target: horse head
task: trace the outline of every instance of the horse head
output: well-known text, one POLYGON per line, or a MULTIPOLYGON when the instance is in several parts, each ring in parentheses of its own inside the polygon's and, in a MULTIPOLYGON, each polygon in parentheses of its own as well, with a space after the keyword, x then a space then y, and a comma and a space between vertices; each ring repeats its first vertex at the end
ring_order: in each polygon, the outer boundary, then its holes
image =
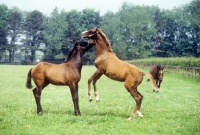
POLYGON ((96 43, 92 40, 91 40, 87 42, 83 41, 77 42, 75 40, 74 44, 76 48, 77 46, 77 49, 82 51, 83 53, 83 54, 88 50, 94 46, 95 46, 96 43))
POLYGON ((164 72, 163 71, 164 67, 162 67, 159 65, 157 65, 158 77, 159 81, 162 81, 164 72))
POLYGON ((103 30, 96 27, 95 28, 82 32, 81 37, 82 35, 82 39, 83 38, 93 39, 94 41, 95 43, 96 41, 96 51, 97 53, 96 52, 97 57, 103 52, 105 51, 110 52, 114 54, 112 49, 111 46, 109 39, 107 38, 105 32, 104 34, 103 30))
POLYGON ((87 42, 83 41, 77 42, 76 40, 72 41, 74 42, 74 46, 79 48, 80 49, 85 49, 90 46, 94 46, 95 44, 96 43, 92 40, 91 40, 87 42))
POLYGON ((82 35, 81 33, 82 38, 85 38, 94 39, 98 36, 96 35, 99 34, 101 30, 102 32, 102 30, 96 27, 95 28, 82 32, 82 35))
POLYGON ((77 55, 78 51, 79 52, 82 54, 81 57, 83 56, 84 53, 95 45, 95 42, 91 41, 87 42, 83 41, 78 42, 75 40, 73 40, 74 44, 73 48, 69 51, 67 61, 64 62, 66 62, 72 57, 76 55, 77 55))

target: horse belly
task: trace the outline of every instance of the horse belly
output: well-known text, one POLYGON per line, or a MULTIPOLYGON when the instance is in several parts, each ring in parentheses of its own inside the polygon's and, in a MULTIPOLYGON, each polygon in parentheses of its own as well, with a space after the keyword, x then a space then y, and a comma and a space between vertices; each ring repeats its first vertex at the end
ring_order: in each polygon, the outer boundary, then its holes
POLYGON ((112 67, 108 67, 110 68, 107 68, 105 74, 107 77, 117 81, 124 81, 125 79, 125 73, 123 68, 115 67, 116 68, 112 67))
POLYGON ((120 74, 110 73, 105 73, 105 75, 109 78, 114 80, 123 82, 125 79, 124 77, 119 75, 120 74))

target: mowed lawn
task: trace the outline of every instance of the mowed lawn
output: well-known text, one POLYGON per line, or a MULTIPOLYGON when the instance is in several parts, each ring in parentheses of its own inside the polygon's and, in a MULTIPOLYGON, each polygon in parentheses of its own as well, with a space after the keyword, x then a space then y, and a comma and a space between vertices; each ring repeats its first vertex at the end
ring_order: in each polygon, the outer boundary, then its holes
MULTIPOLYGON (((56 86, 50 85, 43 90, 41 100, 41 102, 44 112, 43 116, 36 113, 36 104, 31 90, 25 87, 26 79, 28 71, 32 66, 0 65, 0 135, 57 135, 70 135, 74 134, 83 135, 109 135, 141 135, 165 135, 163 134, 170 135, 200 135, 200 79, 196 78, 196 79, 180 75, 174 75, 170 73, 165 73, 161 88, 159 93, 153 93, 150 85, 145 76, 142 83, 138 89, 143 96, 144 96, 141 108, 144 117, 142 118, 137 117, 129 122, 127 119, 132 112, 135 105, 135 101, 130 95, 124 87, 123 82, 114 81, 104 76, 101 77, 97 83, 97 88, 100 95, 100 102, 96 103, 94 99, 92 102, 88 102, 87 85, 87 80, 97 69, 93 66, 83 66, 82 73, 82 77, 79 83, 79 103, 82 116, 78 117, 74 116, 74 110, 70 92, 68 86, 56 86)), ((140 69, 143 71, 148 72, 149 69, 140 69)))

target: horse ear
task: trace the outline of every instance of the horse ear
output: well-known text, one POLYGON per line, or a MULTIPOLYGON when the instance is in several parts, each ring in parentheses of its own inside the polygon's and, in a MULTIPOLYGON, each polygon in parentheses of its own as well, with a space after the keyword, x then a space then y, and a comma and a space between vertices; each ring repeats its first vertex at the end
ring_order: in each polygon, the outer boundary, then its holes
POLYGON ((95 30, 97 33, 99 31, 98 27, 96 27, 95 30))
POLYGON ((159 65, 157 65, 157 69, 160 70, 161 68, 161 66, 159 65))
POLYGON ((161 67, 162 71, 164 68, 165 67, 161 67))
POLYGON ((99 34, 101 29, 100 30, 97 26, 95 30, 96 34, 99 34))
POLYGON ((77 45, 79 43, 74 39, 73 41, 74 45, 77 45))

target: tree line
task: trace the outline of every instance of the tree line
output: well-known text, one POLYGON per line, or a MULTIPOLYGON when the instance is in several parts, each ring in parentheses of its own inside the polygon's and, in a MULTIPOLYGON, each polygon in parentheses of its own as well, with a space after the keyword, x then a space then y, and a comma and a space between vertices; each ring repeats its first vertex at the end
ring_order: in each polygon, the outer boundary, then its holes
MULTIPOLYGON (((127 60, 138 59, 152 57, 200 57, 200 0, 194 0, 187 4, 174 8, 171 10, 165 10, 155 6, 144 6, 134 5, 133 3, 125 2, 120 7, 118 12, 107 11, 104 15, 100 15, 101 12, 86 8, 81 11, 73 10, 67 12, 64 10, 59 11, 57 7, 54 8, 50 15, 47 16, 36 10, 32 11, 22 11, 16 7, 9 9, 6 5, 2 4, 0 6, 0 55, 2 58, 5 51, 9 52, 8 62, 13 62, 16 50, 19 49, 24 52, 25 61, 35 62, 35 53, 39 48, 41 44, 46 44, 46 48, 40 50, 44 52, 43 60, 62 61, 65 59, 68 52, 73 44, 72 40, 81 40, 81 32, 94 27, 98 27, 104 30, 111 43, 113 50, 120 59, 127 60)), ((93 60, 95 56, 94 49, 86 53, 84 57, 85 60, 93 60)))

